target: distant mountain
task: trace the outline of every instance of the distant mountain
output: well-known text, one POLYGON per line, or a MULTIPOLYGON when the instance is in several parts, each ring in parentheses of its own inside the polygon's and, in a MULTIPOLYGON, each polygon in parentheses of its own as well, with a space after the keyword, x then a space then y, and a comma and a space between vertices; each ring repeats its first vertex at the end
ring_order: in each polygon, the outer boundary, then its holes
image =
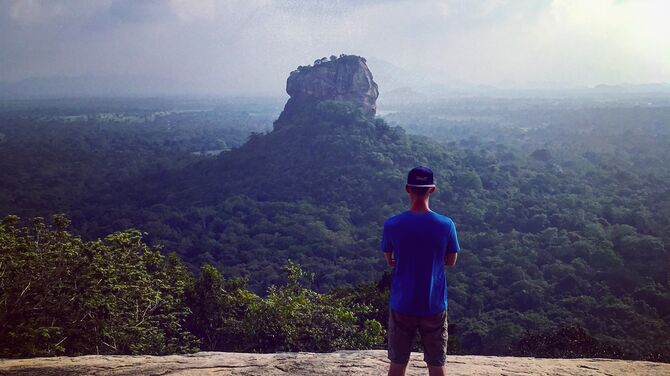
POLYGON ((0 82, 0 98, 50 98, 95 97, 151 96, 163 94, 184 94, 183 89, 178 83, 164 79, 132 76, 90 76, 88 77, 59 77, 33 78, 12 82, 0 82))
POLYGON ((602 84, 594 86, 591 90, 596 92, 609 93, 633 93, 637 94, 656 93, 670 93, 670 83, 649 83, 647 84, 628 84, 610 85, 602 84))
POLYGON ((394 89, 386 92, 384 97, 383 104, 407 104, 424 102, 428 100, 429 96, 423 93, 418 92, 412 88, 407 86, 394 89))
MULTIPOLYGON (((287 83, 287 91, 290 96, 272 131, 266 134, 254 134, 242 147, 223 154, 216 159, 202 161, 175 178, 178 182, 164 186, 171 190, 165 197, 186 204, 195 198, 199 201, 213 204, 233 195, 242 194, 261 200, 284 201, 309 200, 319 204, 345 203, 352 208, 365 209, 360 206, 381 187, 402 187, 403 176, 411 167, 428 158, 436 162, 444 158, 433 153, 440 148, 436 145, 424 146, 423 142, 406 135, 402 129, 389 127, 382 119, 375 119, 377 87, 363 57, 343 55, 336 59, 316 62, 314 66, 304 66, 291 73, 287 83)), ((375 221, 383 221, 383 216, 375 217, 375 221)))
POLYGON ((375 80, 384 84, 380 87, 381 97, 385 98, 388 92, 404 87, 417 87, 429 85, 435 83, 435 78, 424 73, 423 71, 415 69, 406 69, 385 60, 371 57, 367 60, 367 64, 374 73, 375 80))
POLYGON ((571 87, 564 83, 548 80, 537 82, 530 85, 521 85, 512 81, 503 81, 495 85, 477 85, 449 77, 437 77, 426 74, 422 69, 406 69, 385 60, 376 58, 370 58, 367 63, 373 71, 376 80, 383 83, 380 89, 380 107, 410 104, 456 97, 486 96, 503 97, 557 97, 641 94, 660 94, 664 95, 670 93, 670 83, 628 84, 622 84, 614 85, 602 84, 591 87, 571 87))

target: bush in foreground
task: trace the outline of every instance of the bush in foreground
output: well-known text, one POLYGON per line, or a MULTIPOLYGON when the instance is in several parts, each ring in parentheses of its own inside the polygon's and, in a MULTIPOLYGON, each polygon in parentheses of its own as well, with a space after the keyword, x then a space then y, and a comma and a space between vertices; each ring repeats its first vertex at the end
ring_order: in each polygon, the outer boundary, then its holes
POLYGON ((279 351, 331 351, 339 349, 360 349, 376 347, 383 343, 384 331, 378 320, 366 319, 373 307, 363 304, 353 304, 332 294, 319 294, 304 286, 313 276, 307 274, 296 264, 289 262, 285 268, 289 280, 285 286, 271 287, 265 298, 248 291, 244 278, 225 280, 217 269, 209 265, 204 266, 196 279, 174 253, 167 257, 142 242, 142 233, 133 229, 114 233, 102 239, 87 242, 67 232, 69 221, 65 216, 55 215, 52 224, 46 224, 42 218, 35 218, 29 227, 18 227, 19 217, 9 216, 0 221, 0 357, 18 357, 97 354, 146 354, 161 355, 205 350, 266 352, 279 351))

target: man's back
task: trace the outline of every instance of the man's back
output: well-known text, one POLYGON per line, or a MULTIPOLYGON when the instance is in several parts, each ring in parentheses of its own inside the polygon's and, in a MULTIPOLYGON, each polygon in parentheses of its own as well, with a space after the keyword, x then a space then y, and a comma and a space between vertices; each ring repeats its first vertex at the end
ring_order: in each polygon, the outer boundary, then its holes
POLYGON ((445 367, 448 335, 447 328, 447 288, 444 267, 455 265, 459 248, 455 226, 451 219, 431 211, 429 207, 430 196, 436 189, 432 170, 423 166, 416 166, 408 174, 405 190, 409 195, 410 210, 389 218, 385 223, 381 244, 381 249, 388 265, 394 268, 391 290, 388 331, 388 356, 390 361, 389 376, 403 376, 409 359, 415 334, 419 331, 424 351, 424 360, 427 364, 430 375, 447 375, 445 367))
POLYGON ((416 316, 428 316, 436 314, 447 309, 447 288, 444 267, 444 261, 446 253, 456 253, 459 248, 454 222, 449 218, 432 211, 422 212, 407 211, 390 218, 385 222, 381 248, 383 252, 392 251, 395 261, 391 291, 391 298, 390 305, 391 309, 404 314, 416 316))

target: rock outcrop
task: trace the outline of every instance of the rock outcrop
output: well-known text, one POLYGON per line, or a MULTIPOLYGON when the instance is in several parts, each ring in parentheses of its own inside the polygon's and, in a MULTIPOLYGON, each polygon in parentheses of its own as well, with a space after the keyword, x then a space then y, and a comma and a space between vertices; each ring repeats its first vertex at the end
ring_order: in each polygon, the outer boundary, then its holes
MULTIPOLYGON (((0 360, 0 375, 40 375, 44 376, 67 375, 266 375, 381 375, 386 373, 388 365, 385 351, 379 350, 341 351, 333 353, 288 353, 266 354, 203 352, 188 355, 154 356, 90 356, 0 360)), ((548 359, 480 356, 457 356, 449 355, 447 366, 449 375, 562 375, 566 376, 639 375, 649 376, 670 374, 670 364, 649 362, 603 359, 548 359)), ((407 375, 428 375, 427 369, 420 353, 412 353, 407 375)))
POLYGON ((286 104, 284 109, 279 118, 277 124, 288 122, 297 114, 301 112, 306 106, 325 100, 331 100, 348 101, 360 106, 366 114, 374 116, 376 111, 376 100, 379 94, 377 86, 364 58, 353 55, 340 55, 340 58, 331 55, 330 59, 325 58, 315 61, 313 66, 301 66, 289 74, 286 90, 290 97, 286 104))

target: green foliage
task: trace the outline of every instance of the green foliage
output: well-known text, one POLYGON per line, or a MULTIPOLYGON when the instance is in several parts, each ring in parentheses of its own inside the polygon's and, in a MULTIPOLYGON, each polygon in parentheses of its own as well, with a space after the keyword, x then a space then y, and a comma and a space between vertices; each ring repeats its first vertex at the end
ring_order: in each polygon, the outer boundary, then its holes
POLYGON ((243 351, 263 352, 286 351, 332 351, 340 349, 356 349, 376 347, 382 343, 384 332, 379 322, 363 317, 371 312, 371 307, 363 304, 347 305, 335 296, 317 293, 303 286, 304 280, 310 277, 296 264, 289 261, 285 268, 288 275, 288 283, 280 287, 271 286, 266 297, 262 298, 244 289, 244 280, 225 281, 219 272, 208 264, 204 266, 191 294, 190 305, 194 311, 188 327, 203 339, 205 348, 211 351, 243 351))
POLYGON ((187 328, 195 335, 202 339, 203 350, 210 351, 240 351, 248 346, 248 340, 251 336, 248 330, 254 331, 249 321, 254 308, 261 304, 262 299, 245 289, 246 282, 242 279, 224 280, 220 272, 215 268, 206 264, 201 268, 200 275, 193 285, 187 290, 187 305, 191 308, 192 314, 189 318, 187 328))
POLYGON ((184 290, 190 278, 185 268, 174 255, 166 258, 142 243, 140 231, 134 230, 114 233, 102 240, 85 242, 66 231, 68 219, 61 215, 53 217, 53 225, 48 225, 40 218, 33 219, 30 227, 16 227, 17 217, 7 216, 0 226, 0 342, 0 354, 11 357, 22 356, 101 354, 165 354, 187 352, 197 349, 197 339, 182 328, 189 310, 183 303, 184 290))
POLYGON ((282 287, 270 289, 267 297, 254 313, 257 325, 252 351, 333 351, 339 349, 359 349, 379 346, 383 341, 385 333, 380 323, 372 318, 363 320, 358 318, 371 312, 372 307, 362 304, 346 305, 345 302, 333 296, 320 294, 302 286, 301 280, 308 277, 298 265, 289 261, 285 268, 288 274, 288 284, 282 287))
POLYGON ((205 264, 195 280, 174 253, 166 258, 143 243, 141 233, 135 229, 114 233, 101 240, 85 242, 66 231, 68 219, 60 214, 53 218, 54 225, 48 225, 40 218, 34 218, 31 227, 16 227, 18 216, 5 217, 0 228, 0 326, 0 356, 9 357, 97 354, 152 354, 159 355, 197 351, 201 343, 204 350, 269 352, 278 351, 328 351, 379 347, 383 343, 385 331, 379 322, 369 317, 374 307, 331 294, 320 294, 303 285, 313 282, 313 275, 304 272, 300 266, 290 261, 285 266, 288 283, 279 287, 271 286, 266 297, 260 297, 246 289, 246 280, 239 278, 226 280, 216 268, 205 264))

